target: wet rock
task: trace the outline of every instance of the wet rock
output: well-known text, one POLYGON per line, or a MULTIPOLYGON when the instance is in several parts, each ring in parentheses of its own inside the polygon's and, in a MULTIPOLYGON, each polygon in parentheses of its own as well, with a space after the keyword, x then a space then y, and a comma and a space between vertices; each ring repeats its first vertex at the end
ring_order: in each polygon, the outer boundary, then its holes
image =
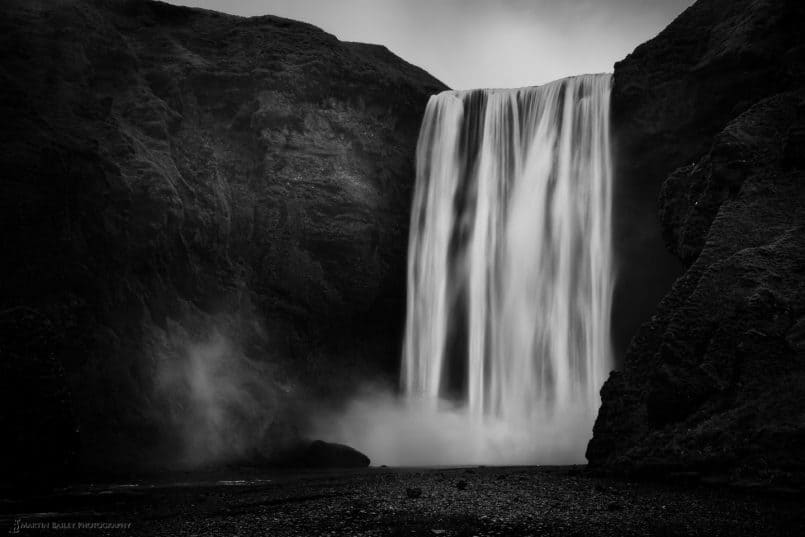
POLYGON ((325 442, 320 440, 317 440, 310 443, 302 456, 301 461, 304 466, 322 468, 347 468, 366 467, 370 465, 370 460, 367 456, 355 449, 342 444, 325 442))

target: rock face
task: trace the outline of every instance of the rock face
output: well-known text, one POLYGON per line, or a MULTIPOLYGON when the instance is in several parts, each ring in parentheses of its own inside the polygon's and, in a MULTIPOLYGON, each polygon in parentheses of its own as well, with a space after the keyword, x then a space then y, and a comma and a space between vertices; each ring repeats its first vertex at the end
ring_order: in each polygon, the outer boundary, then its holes
MULTIPOLYGON (((81 0, 58 2, 8 0, 0 17, 0 135, 3 271, 0 281, 4 306, 0 351, 5 365, 22 379, 26 363, 58 362, 66 415, 73 416, 85 460, 101 461, 125 453, 137 453, 159 434, 166 410, 153 391, 154 380, 166 361, 177 359, 176 340, 205 341, 213 331, 237 342, 238 352, 253 361, 269 363, 275 388, 290 391, 302 383, 323 396, 344 392, 363 374, 395 373, 404 308, 406 247, 415 147, 420 118, 430 94, 446 89, 442 83, 378 46, 341 42, 313 26, 271 16, 243 18, 149 1, 81 0), (50 349, 35 360, 22 343, 17 317, 48 327, 50 349)), ((35 395, 21 389, 8 396, 21 407, 39 408, 35 395)), ((24 458, 24 445, 13 452, 24 458)))
POLYGON ((631 162, 619 168, 626 188, 659 189, 659 213, 663 239, 686 269, 630 343, 621 372, 612 373, 602 390, 602 405, 587 452, 591 465, 624 471, 695 471, 783 484, 801 484, 805 469, 805 163, 805 41, 801 29, 805 21, 805 4, 780 0, 701 0, 681 15, 664 31, 615 66, 612 120, 621 151, 617 158, 631 162))

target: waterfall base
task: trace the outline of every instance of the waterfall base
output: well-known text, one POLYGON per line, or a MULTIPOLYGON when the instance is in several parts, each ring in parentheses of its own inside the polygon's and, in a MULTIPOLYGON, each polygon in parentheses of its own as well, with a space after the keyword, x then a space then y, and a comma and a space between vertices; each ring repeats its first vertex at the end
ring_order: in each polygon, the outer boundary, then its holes
POLYGON ((387 394, 376 393, 362 395, 350 403, 344 412, 337 415, 320 416, 313 428, 316 435, 332 441, 350 444, 370 457, 373 464, 395 466, 507 465, 580 464, 585 462, 584 451, 591 434, 591 416, 583 410, 571 411, 558 416, 534 415, 529 421, 516 421, 490 416, 479 419, 466 407, 443 401, 434 406, 430 400, 400 398, 387 394))

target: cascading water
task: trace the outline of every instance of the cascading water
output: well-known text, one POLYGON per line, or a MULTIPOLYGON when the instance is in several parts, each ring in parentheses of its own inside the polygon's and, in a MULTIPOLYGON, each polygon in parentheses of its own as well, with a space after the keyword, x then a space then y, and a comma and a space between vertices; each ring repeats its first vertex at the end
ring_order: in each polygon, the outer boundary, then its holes
POLYGON ((447 400, 467 407, 464 419, 477 448, 473 462, 530 462, 555 463, 580 461, 599 404, 598 391, 610 368, 609 321, 613 280, 611 237, 612 184, 609 139, 610 75, 587 75, 558 81, 539 87, 510 90, 446 91, 429 99, 417 147, 417 178, 410 230, 407 315, 402 380, 407 399, 437 408, 447 400))
POLYGON ((378 464, 403 465, 482 464, 561 464, 582 462, 599 401, 597 393, 610 367, 609 319, 613 276, 611 253, 611 183, 609 137, 610 75, 590 75, 562 80, 534 88, 448 92, 432 97, 427 107, 417 148, 417 180, 410 229, 407 319, 402 373, 403 401, 384 390, 366 390, 344 409, 318 415, 313 430, 318 437, 355 446, 378 464))

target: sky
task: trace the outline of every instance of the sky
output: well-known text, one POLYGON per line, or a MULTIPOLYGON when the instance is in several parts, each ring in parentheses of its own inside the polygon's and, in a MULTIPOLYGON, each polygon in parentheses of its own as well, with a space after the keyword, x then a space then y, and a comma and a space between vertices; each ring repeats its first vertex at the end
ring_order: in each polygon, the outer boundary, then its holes
POLYGON ((623 58, 641 43, 653 37, 694 1, 692 0, 168 0, 175 4, 201 7, 243 16, 271 14, 312 23, 342 40, 382 44, 407 61, 421 67, 454 89, 523 87, 542 84, 562 77, 587 73, 611 72, 615 62, 623 58))

